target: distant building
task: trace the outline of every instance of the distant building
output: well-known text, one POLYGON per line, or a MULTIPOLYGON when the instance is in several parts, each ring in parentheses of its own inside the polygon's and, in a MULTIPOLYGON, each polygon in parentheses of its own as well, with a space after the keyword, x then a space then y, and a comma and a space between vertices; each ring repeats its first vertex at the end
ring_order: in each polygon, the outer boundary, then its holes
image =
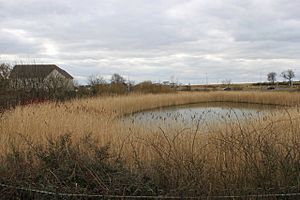
POLYGON ((50 64, 52 65, 40 64, 33 64, 31 65, 15 65, 11 73, 9 78, 11 87, 15 89, 34 90, 53 90, 62 88, 66 90, 74 90, 73 78, 71 75, 56 65, 50 64))

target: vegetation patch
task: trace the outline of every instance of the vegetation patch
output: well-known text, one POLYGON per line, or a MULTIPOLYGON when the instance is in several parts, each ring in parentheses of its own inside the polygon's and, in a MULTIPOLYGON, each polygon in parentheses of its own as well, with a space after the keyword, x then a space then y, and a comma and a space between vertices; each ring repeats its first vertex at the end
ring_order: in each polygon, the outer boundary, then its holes
MULTIPOLYGON (((0 146, 1 164, 0 175, 2 183, 51 191, 93 194, 139 195, 143 194, 152 195, 211 195, 236 195, 253 193, 249 188, 260 188, 262 193, 271 193, 270 188, 280 191, 291 186, 298 188, 300 177, 300 112, 297 106, 300 102, 299 93, 273 92, 212 92, 198 93, 182 92, 167 94, 151 94, 93 98, 74 100, 68 102, 56 103, 46 102, 42 104, 19 106, 3 114, 0 123, 0 146), (169 106, 208 101, 231 102, 241 102, 284 105, 292 106, 276 113, 257 119, 231 121, 227 123, 220 123, 204 129, 197 125, 190 127, 156 127, 148 128, 129 125, 124 126, 116 119, 126 114, 148 109, 169 106)), ((7 197, 12 194, 12 190, 4 190, 7 197)))

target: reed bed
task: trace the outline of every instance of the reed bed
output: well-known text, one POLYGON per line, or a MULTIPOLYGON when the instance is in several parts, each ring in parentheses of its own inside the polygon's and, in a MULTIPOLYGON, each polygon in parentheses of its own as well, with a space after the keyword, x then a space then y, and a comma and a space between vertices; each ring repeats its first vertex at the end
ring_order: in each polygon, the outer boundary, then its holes
POLYGON ((300 114, 297 106, 300 105, 300 93, 272 92, 219 92, 197 93, 188 92, 173 94, 150 94, 80 99, 62 103, 47 103, 17 107, 4 113, 0 122, 0 151, 2 166, 0 170, 2 181, 31 185, 34 183, 36 187, 47 184, 68 188, 73 188, 79 184, 81 188, 86 188, 90 192, 95 188, 102 188, 101 193, 111 193, 116 188, 121 188, 125 185, 131 185, 131 189, 128 193, 132 194, 138 191, 145 193, 158 188, 166 194, 176 191, 186 192, 192 190, 202 194, 225 194, 228 190, 243 194, 248 191, 244 188, 279 188, 289 186, 299 186, 300 176, 300 114), (169 106, 198 103, 200 102, 236 102, 287 106, 279 111, 263 117, 244 120, 227 121, 207 126, 202 126, 200 121, 195 120, 192 126, 175 125, 162 127, 144 127, 129 123, 125 126, 119 119, 128 114, 146 110, 169 106), (99 158, 99 153, 104 153, 104 157, 99 158), (103 159, 105 162, 106 170, 103 169, 103 159), (122 165, 122 170, 116 166, 122 165), (108 170, 109 166, 114 169, 108 170), (53 167, 52 161, 56 163, 53 167))

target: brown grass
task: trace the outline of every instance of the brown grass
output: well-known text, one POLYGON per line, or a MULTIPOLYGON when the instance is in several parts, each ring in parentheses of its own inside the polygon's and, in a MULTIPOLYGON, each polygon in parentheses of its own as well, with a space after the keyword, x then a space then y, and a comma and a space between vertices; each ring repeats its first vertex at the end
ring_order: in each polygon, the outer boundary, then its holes
MULTIPOLYGON (((91 134, 105 143, 110 142, 115 142, 126 135, 126 130, 119 126, 115 119, 120 116, 130 113, 161 107, 203 102, 239 102, 280 105, 287 105, 292 106, 300 103, 300 94, 282 93, 263 93, 241 92, 237 93, 231 92, 214 92, 210 93, 187 93, 154 95, 150 94, 146 95, 137 95, 110 97, 104 97, 85 99, 74 100, 66 103, 53 103, 37 104, 26 106, 21 106, 6 113, 0 123, 0 140, 2 144, 8 144, 13 140, 13 142, 22 141, 20 136, 29 137, 36 142, 43 143, 47 137, 56 137, 61 134, 70 133, 75 140, 86 134, 91 134)), ((5 152, 7 147, 3 145, 0 152, 5 152)))
MULTIPOLYGON (((34 144, 48 145, 49 138, 54 139, 67 133, 71 134, 71 140, 80 145, 83 136, 88 134, 101 146, 111 143, 111 152, 123 159, 128 169, 135 170, 143 169, 143 173, 147 173, 155 184, 166 190, 174 189, 183 190, 190 188, 195 188, 208 193, 228 188, 261 187, 275 187, 293 185, 297 185, 300 177, 300 112, 295 106, 300 104, 300 93, 272 92, 212 92, 210 93, 191 93, 134 95, 124 96, 81 99, 63 103, 49 103, 19 107, 5 113, 0 122, 0 152, 4 163, 6 157, 12 150, 12 146, 24 152, 29 152, 34 144), (162 128, 154 127, 150 130, 143 127, 138 127, 130 125, 123 126, 118 119, 126 114, 160 107, 196 103, 201 102, 236 102, 266 104, 292 106, 270 116, 262 118, 245 121, 230 122, 217 124, 213 127, 202 128, 197 126, 191 127, 184 127, 162 128), (206 185, 211 185, 210 190, 206 185)), ((88 157, 90 153, 82 145, 81 150, 88 157)))

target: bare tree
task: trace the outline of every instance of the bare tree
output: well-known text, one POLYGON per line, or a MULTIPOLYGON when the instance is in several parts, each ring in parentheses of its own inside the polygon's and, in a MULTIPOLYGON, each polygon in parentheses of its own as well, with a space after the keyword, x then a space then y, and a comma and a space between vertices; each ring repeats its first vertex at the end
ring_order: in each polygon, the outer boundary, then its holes
POLYGON ((49 77, 44 80, 44 86, 49 90, 55 90, 53 91, 60 90, 65 90, 69 89, 69 84, 68 80, 65 79, 65 78, 58 75, 53 75, 49 77))
POLYGON ((11 66, 9 64, 5 63, 1 63, 0 66, 0 90, 3 91, 7 89, 8 89, 9 85, 9 77, 11 70, 11 66))
POLYGON ((102 92, 106 89, 105 85, 107 85, 107 83, 103 77, 99 75, 90 75, 88 79, 88 83, 90 86, 93 94, 95 95, 102 92))
POLYGON ((11 66, 9 64, 5 63, 1 63, 0 66, 0 80, 7 80, 9 77, 11 69, 11 66))
POLYGON ((289 86, 292 86, 292 81, 295 76, 295 74, 293 70, 289 69, 289 70, 282 72, 281 75, 284 79, 288 80, 289 86))
POLYGON ((69 80, 58 74, 54 74, 56 75, 52 75, 43 80, 43 83, 41 84, 42 88, 41 87, 38 89, 46 90, 46 92, 48 92, 49 97, 54 98, 61 98, 61 99, 65 98, 65 95, 67 91, 70 91, 74 89, 74 83, 70 80, 69 80))
POLYGON ((223 84, 225 88, 230 88, 231 82, 232 82, 231 79, 226 79, 222 81, 222 85, 223 84))
POLYGON ((116 73, 112 75, 111 80, 111 84, 125 84, 126 82, 125 78, 124 78, 120 75, 116 73))
POLYGON ((93 87, 93 86, 101 84, 105 84, 107 83, 103 77, 98 75, 92 75, 88 77, 88 84, 93 87))
POLYGON ((267 80, 273 84, 273 86, 276 80, 277 73, 273 72, 271 72, 267 74, 267 80))
POLYGON ((127 88, 128 92, 132 91, 134 84, 135 86, 135 81, 132 81, 128 80, 127 83, 127 88))

